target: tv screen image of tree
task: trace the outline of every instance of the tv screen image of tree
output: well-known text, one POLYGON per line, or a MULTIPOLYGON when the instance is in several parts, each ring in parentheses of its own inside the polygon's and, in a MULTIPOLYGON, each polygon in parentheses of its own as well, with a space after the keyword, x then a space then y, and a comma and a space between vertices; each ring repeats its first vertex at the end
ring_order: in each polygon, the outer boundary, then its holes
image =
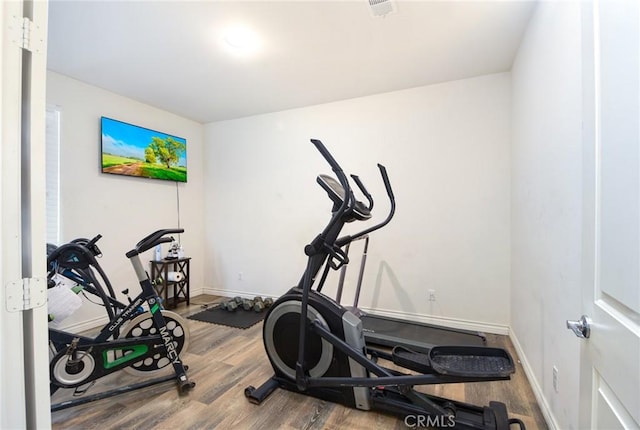
POLYGON ((186 139, 108 118, 101 117, 102 172, 107 173, 183 182, 187 182, 186 139))

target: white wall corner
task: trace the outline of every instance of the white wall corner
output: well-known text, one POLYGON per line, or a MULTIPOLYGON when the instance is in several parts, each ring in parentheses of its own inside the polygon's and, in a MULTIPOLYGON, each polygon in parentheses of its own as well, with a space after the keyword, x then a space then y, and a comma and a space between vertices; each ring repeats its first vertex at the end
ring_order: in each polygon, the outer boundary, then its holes
POLYGON ((524 351, 513 329, 511 329, 509 335, 523 368, 528 381, 533 391, 538 404, 540 408, 549 430, 559 430, 560 427, 555 417, 548 401, 545 396, 540 384, 535 375, 533 369, 527 359, 524 351))

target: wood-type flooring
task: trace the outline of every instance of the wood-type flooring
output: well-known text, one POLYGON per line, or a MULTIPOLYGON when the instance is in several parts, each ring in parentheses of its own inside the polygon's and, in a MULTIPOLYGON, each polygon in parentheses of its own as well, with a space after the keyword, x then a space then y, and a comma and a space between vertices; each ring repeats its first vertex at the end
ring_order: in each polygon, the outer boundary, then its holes
MULTIPOLYGON (((397 430, 406 429, 415 422, 375 412, 360 411, 299 394, 278 389, 260 405, 250 404, 244 396, 244 390, 248 385, 259 386, 273 374, 262 343, 262 322, 245 330, 186 319, 190 333, 190 347, 182 356, 184 363, 189 366, 189 378, 196 382, 195 388, 186 395, 181 395, 173 381, 58 411, 52 413, 52 429, 166 429, 170 430, 205 429, 302 429, 397 430)), ((541 430, 548 429, 512 344, 507 336, 488 335, 488 345, 507 349, 517 363, 516 373, 510 381, 422 386, 420 391, 477 405, 487 405, 492 400, 504 402, 507 406, 510 416, 521 419, 529 430, 541 430)), ((144 380, 121 371, 97 381, 88 393, 92 394, 144 380)), ((204 305, 212 306, 223 298, 212 296, 199 296, 191 299, 191 305, 182 304, 175 311, 185 317, 201 311, 204 305)), ((52 404, 73 398, 73 389, 61 389, 52 396, 52 404)))

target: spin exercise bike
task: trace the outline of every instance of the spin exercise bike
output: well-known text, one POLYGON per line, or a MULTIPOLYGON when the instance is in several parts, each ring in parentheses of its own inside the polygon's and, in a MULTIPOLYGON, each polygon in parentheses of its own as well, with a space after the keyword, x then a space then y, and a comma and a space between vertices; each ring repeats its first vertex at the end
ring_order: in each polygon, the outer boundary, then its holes
POLYGON ((107 313, 109 320, 95 338, 84 336, 49 327, 50 361, 50 391, 52 396, 59 388, 73 388, 75 396, 83 395, 98 379, 122 369, 134 375, 151 375, 159 372, 170 365, 174 368, 171 374, 88 396, 51 405, 51 410, 56 411, 168 381, 175 379, 181 393, 186 393, 196 385, 188 377, 180 355, 189 346, 189 329, 181 316, 162 308, 162 304, 143 266, 139 254, 160 244, 173 241, 169 234, 182 233, 184 229, 163 229, 148 235, 126 254, 134 269, 142 290, 138 296, 132 299, 128 295, 128 289, 122 292, 127 295, 129 303, 125 304, 116 299, 111 283, 95 258, 102 254, 96 243, 102 236, 97 236, 90 240, 78 239, 58 247, 47 246, 48 288, 53 288, 63 279, 68 279, 77 285, 76 289, 99 297, 107 313))
MULTIPOLYGON (((389 351, 367 347, 363 333, 362 322, 354 313, 319 291, 326 277, 326 267, 337 270, 349 262, 343 246, 384 226, 391 220, 394 210, 392 189, 384 166, 378 165, 388 195, 392 203, 391 211, 385 220, 356 234, 338 237, 346 222, 369 220, 371 206, 356 200, 346 175, 320 140, 311 139, 313 143, 331 167, 338 179, 325 175, 318 176, 317 182, 327 193, 333 203, 331 219, 325 228, 304 250, 308 258, 306 268, 299 283, 276 301, 268 311, 263 324, 263 341, 267 355, 274 370, 274 376, 257 388, 249 385, 243 393, 251 403, 261 404, 277 387, 363 410, 375 410, 405 418, 410 415, 422 417, 427 426, 463 429, 506 430, 515 425, 524 430, 522 421, 509 417, 504 403, 493 401, 482 407, 425 394, 414 389, 414 385, 420 385, 508 380, 515 371, 514 362, 504 349, 475 346, 435 346, 425 353, 415 351, 405 346, 397 346, 389 351), (390 361, 398 367, 418 373, 406 373, 378 365, 379 358, 390 361), (314 289, 315 278, 324 264, 325 272, 314 289)), ((351 175, 364 195, 368 195, 361 180, 351 175)))

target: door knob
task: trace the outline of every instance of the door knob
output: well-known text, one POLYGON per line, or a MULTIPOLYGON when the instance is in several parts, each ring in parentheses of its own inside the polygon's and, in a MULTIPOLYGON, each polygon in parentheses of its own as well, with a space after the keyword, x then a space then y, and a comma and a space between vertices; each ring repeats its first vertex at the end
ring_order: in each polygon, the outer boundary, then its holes
POLYGON ((583 316, 577 321, 569 320, 566 321, 567 328, 572 330, 577 337, 582 338, 589 338, 590 336, 591 319, 585 315, 581 315, 583 316))

